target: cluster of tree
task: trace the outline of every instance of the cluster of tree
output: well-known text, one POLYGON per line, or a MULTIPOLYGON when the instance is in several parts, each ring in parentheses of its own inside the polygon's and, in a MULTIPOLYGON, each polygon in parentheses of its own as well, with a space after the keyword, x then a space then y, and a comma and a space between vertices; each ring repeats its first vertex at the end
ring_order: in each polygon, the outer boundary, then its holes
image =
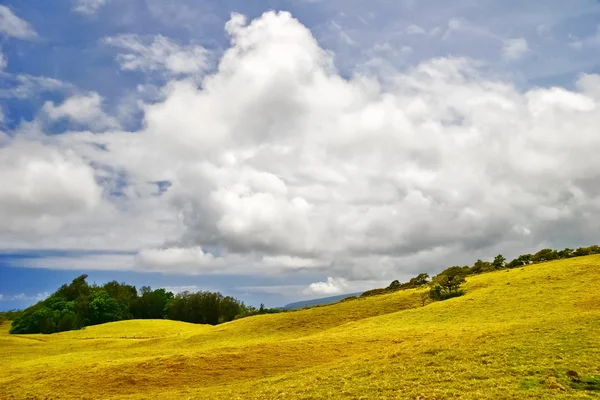
POLYGON ((441 272, 433 278, 428 298, 432 300, 442 300, 462 295, 464 292, 461 288, 466 276, 499 270, 517 268, 536 263, 595 254, 600 254, 600 246, 596 245, 586 247, 581 247, 574 250, 569 248, 561 250, 543 249, 534 254, 526 254, 520 255, 508 263, 506 258, 500 254, 495 257, 492 262, 478 260, 471 266, 452 266, 441 272))
POLYGON ((7 310, 9 311, 0 312, 0 323, 4 322, 5 321, 11 321, 15 319, 20 313, 22 311, 16 310, 7 310))
POLYGON ((596 254, 600 254, 600 246, 594 245, 587 247, 582 247, 575 249, 566 248, 562 250, 543 249, 534 254, 523 254, 508 263, 504 256, 498 254, 491 262, 478 260, 471 266, 452 266, 441 272, 429 281, 429 275, 424 273, 418 275, 405 283, 401 283, 397 280, 393 281, 388 287, 384 288, 373 289, 362 293, 360 297, 365 297, 390 293, 400 290, 416 288, 426 285, 430 285, 430 291, 423 293, 423 305, 428 300, 439 301, 463 295, 465 291, 460 287, 465 281, 466 276, 499 270, 515 268, 537 263, 555 260, 596 254))
POLYGON ((543 249, 534 254, 526 254, 520 255, 508 263, 506 259, 503 255, 497 255, 491 262, 478 260, 472 266, 454 267, 449 268, 461 268, 465 276, 504 269, 511 269, 537 263, 556 260, 596 254, 600 254, 600 246, 596 245, 586 247, 581 247, 574 250, 569 248, 561 250, 543 249))
POLYGON ((422 273, 412 278, 406 283, 401 283, 397 280, 392 281, 388 287, 384 288, 379 288, 366 291, 361 294, 360 297, 367 297, 389 293, 392 293, 401 290, 411 289, 420 287, 427 284, 429 281, 429 275, 426 273, 422 273))
POLYGON ((245 306, 244 313, 240 314, 235 317, 236 319, 256 315, 269 314, 273 314, 285 312, 290 311, 282 308, 267 308, 261 303, 259 308, 251 306, 245 306))
POLYGON ((24 310, 6 317, 12 319, 11 333, 23 334, 30 333, 50 333, 78 329, 91 325, 130 319, 169 319, 187 322, 214 325, 249 315, 270 312, 270 309, 249 307, 239 300, 214 292, 180 293, 176 295, 164 289, 153 290, 149 287, 142 287, 139 292, 133 286, 113 281, 100 286, 94 284, 90 285, 86 282, 87 274, 74 279, 69 285, 63 285, 54 293, 46 299, 24 310))

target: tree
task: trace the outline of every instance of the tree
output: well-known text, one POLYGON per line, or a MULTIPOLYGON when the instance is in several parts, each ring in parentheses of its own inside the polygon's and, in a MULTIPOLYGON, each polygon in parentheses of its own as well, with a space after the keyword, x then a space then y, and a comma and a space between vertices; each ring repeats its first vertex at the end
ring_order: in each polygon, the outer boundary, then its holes
POLYGON ((138 297, 132 300, 132 317, 140 319, 163 319, 167 317, 172 302, 174 297, 173 293, 169 292, 164 289, 157 289, 153 291, 150 286, 143 286, 138 297))
POLYGON ((465 281, 465 271, 463 267, 454 266, 445 270, 434 278, 433 282, 434 286, 430 290, 429 295, 432 300, 442 300, 459 296, 465 293, 460 288, 465 281))
POLYGON ((80 297, 85 296, 89 296, 91 292, 91 288, 86 281, 88 275, 84 274, 76 278, 68 285, 62 285, 59 290, 54 294, 59 297, 64 297, 66 300, 71 301, 75 300, 80 297))
POLYGON ((507 268, 515 268, 531 264, 532 256, 531 254, 525 254, 519 256, 507 264, 506 265, 507 268))
POLYGON ((122 311, 118 302, 105 291, 101 291, 94 297, 89 306, 89 317, 91 325, 109 322, 118 321, 122 319, 122 311))
POLYGON ((397 280, 395 280, 390 283, 390 285, 386 288, 390 291, 396 291, 401 289, 401 283, 397 280))
POLYGON ((494 258, 494 259, 492 263, 493 268, 496 269, 502 269, 505 267, 505 263, 506 261, 505 257, 500 254, 494 258))
POLYGON ((102 286, 102 290, 106 292, 119 303, 120 310, 123 319, 129 319, 133 318, 132 311, 131 313, 132 306, 138 299, 138 295, 135 286, 128 285, 124 283, 119 283, 116 281, 111 281, 102 286))
POLYGON ((408 283, 409 287, 414 288, 422 286, 428 283, 429 279, 429 274, 425 273, 420 273, 415 277, 410 279, 408 283))
POLYGON ((485 272, 492 270, 492 264, 489 262, 483 261, 479 259, 474 263, 474 264, 472 268, 471 269, 471 273, 473 274, 477 274, 485 272))
POLYGON ((551 249, 542 249, 532 256, 532 261, 535 262, 541 262, 554 260, 558 258, 558 255, 556 251, 551 249))

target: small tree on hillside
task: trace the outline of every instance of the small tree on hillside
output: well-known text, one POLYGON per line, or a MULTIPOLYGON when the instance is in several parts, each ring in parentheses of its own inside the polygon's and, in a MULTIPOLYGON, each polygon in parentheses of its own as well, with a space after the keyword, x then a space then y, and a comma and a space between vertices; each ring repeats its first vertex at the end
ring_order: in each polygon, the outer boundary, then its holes
POLYGON ((505 257, 500 254, 494 258, 494 259, 492 263, 493 268, 496 269, 502 269, 505 267, 505 263, 506 261, 505 257))
POLYGON ((401 283, 397 280, 393 280, 387 288, 388 290, 392 291, 396 291, 401 289, 401 283))
POLYGON ((461 285, 465 282, 465 273, 463 267, 450 267, 435 277, 433 281, 434 285, 430 290, 429 297, 433 300, 443 300, 463 295, 464 291, 461 289, 461 285))
POLYGON ((525 254, 519 256, 510 262, 506 264, 507 269, 508 268, 515 268, 531 264, 532 260, 532 255, 530 254, 525 254))
POLYGON ((482 261, 480 259, 476 261, 471 269, 471 273, 473 274, 477 274, 489 271, 493 268, 491 263, 486 261, 482 261))
POLYGON ((428 283, 429 275, 430 274, 425 273, 421 273, 415 277, 410 279, 409 284, 409 286, 413 288, 422 286, 428 283))
POLYGON ((542 249, 532 256, 532 261, 535 262, 541 262, 554 260, 558 258, 558 254, 555 250, 549 249, 542 249))

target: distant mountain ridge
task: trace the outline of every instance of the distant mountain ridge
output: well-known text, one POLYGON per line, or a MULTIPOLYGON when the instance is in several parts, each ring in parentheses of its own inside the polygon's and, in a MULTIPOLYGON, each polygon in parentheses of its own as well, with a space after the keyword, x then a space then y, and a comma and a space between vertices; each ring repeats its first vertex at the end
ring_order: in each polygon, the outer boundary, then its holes
POLYGON ((322 298, 301 301, 290 303, 280 308, 287 310, 291 310, 300 309, 306 307, 330 304, 335 303, 349 297, 354 296, 360 296, 361 292, 357 292, 355 293, 351 293, 322 298))

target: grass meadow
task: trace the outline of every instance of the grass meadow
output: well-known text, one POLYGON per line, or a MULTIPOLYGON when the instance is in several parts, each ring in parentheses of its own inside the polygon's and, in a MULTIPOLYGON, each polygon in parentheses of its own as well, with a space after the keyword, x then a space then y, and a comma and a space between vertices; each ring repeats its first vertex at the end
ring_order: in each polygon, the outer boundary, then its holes
POLYGON ((255 316, 216 326, 197 325, 165 320, 133 320, 88 327, 82 330, 48 335, 8 335, 8 323, 0 326, 0 399, 268 399, 579 399, 600 398, 600 254, 555 261, 467 277, 464 296, 422 306, 420 290, 408 290, 287 313, 255 316))

